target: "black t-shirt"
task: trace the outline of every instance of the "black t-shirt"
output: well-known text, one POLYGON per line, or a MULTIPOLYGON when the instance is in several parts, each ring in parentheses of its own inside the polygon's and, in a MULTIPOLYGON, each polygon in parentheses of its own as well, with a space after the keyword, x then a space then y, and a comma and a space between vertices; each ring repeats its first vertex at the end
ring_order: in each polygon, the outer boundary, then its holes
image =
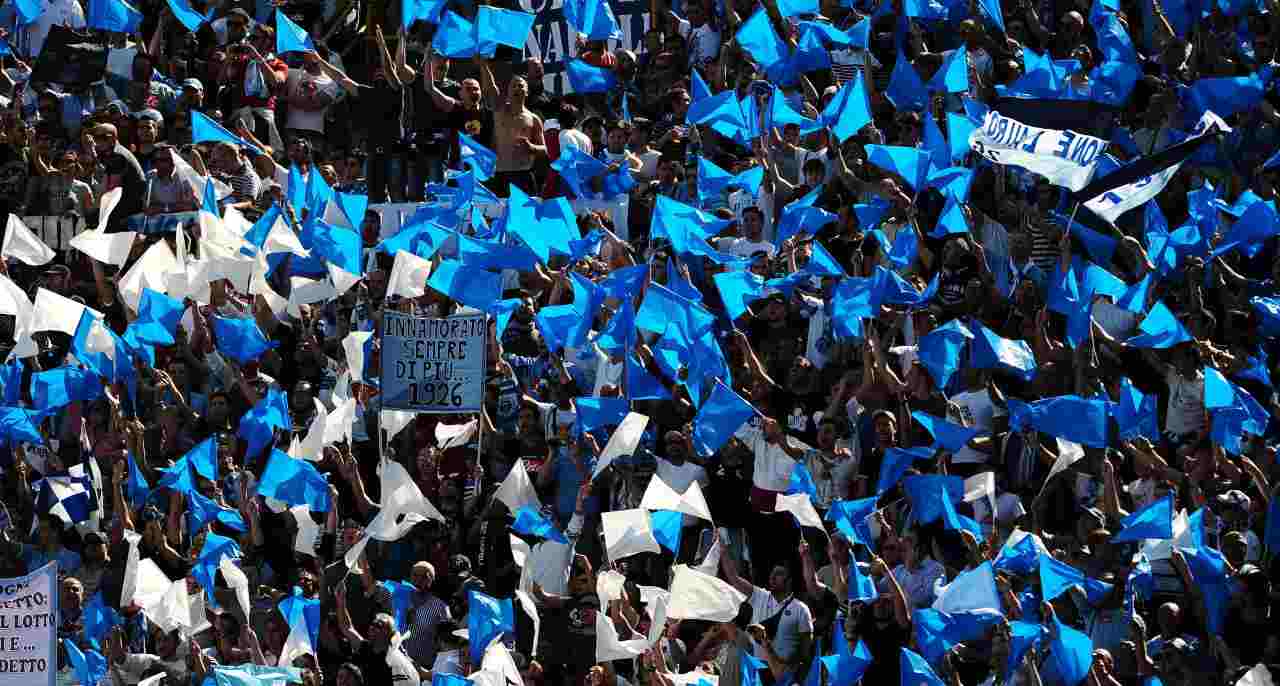
POLYGON ((394 680, 393 673, 387 662, 387 650, 375 651, 371 642, 366 639, 355 652, 354 661, 360 668, 364 677, 364 682, 368 684, 392 684, 394 680))
MULTIPOLYGON (((484 107, 474 110, 468 110, 456 106, 446 117, 447 128, 456 134, 460 132, 466 134, 482 146, 492 149, 495 124, 493 111, 484 107)), ((451 149, 450 160, 456 162, 459 158, 458 140, 455 134, 451 149)))
POLYGON ((823 394, 817 393, 801 395, 785 391, 775 391, 771 397, 773 416, 779 418, 784 425, 788 434, 795 437, 809 445, 816 445, 816 438, 820 414, 828 406, 823 394))
MULTIPOLYGON (((419 146, 428 145, 443 149, 448 144, 450 136, 450 114, 438 108, 424 86, 423 75, 418 75, 411 86, 414 100, 414 114, 413 121, 414 131, 417 135, 416 141, 419 146)), ((436 88, 449 97, 457 99, 460 88, 459 82, 446 78, 436 84, 436 88)))
POLYGON ((370 141, 374 146, 391 144, 400 142, 403 134, 401 119, 403 107, 402 92, 394 88, 384 79, 376 79, 370 87, 361 89, 358 112, 361 117, 361 121, 366 123, 370 141))
POLYGON ((120 176, 123 193, 119 203, 112 214, 109 226, 105 229, 109 232, 125 230, 129 216, 140 212, 144 209, 147 181, 139 162, 129 150, 117 143, 112 151, 102 159, 107 176, 120 176))

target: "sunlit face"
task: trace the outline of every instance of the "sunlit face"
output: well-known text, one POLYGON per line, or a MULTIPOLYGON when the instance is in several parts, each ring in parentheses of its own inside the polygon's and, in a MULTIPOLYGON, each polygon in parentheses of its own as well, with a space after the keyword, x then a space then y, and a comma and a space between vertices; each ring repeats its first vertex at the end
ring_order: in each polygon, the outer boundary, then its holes
POLYGON ((481 96, 481 90, 479 82, 475 79, 467 79, 462 82, 460 95, 462 102, 469 108, 473 108, 479 103, 481 96))
POLYGON ((522 100, 526 98, 528 94, 528 82, 522 77, 512 77, 508 87, 508 98, 514 100, 522 100))

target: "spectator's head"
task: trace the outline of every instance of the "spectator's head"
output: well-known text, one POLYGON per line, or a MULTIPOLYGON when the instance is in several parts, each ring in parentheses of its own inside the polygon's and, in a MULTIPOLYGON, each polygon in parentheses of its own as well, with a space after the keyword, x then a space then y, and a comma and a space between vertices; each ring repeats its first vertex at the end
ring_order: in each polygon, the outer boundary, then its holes
POLYGON ((826 174, 826 166, 822 159, 812 157, 803 164, 803 172, 806 185, 811 187, 815 187, 822 184, 826 174))
POLYGON ((480 84, 478 80, 473 78, 467 78, 462 81, 460 85, 460 99, 465 108, 470 109, 474 109, 478 107, 481 100, 482 93, 480 84))
POLYGON ((37 523, 36 540, 44 547, 49 548, 61 545, 61 538, 63 530, 63 522, 55 516, 45 513, 41 513, 37 519, 37 523))
POLYGON ((523 105, 529 93, 529 87, 528 82, 524 77, 518 76, 513 76, 508 83, 507 92, 507 98, 510 103, 523 105))
POLYGON ((235 173, 239 171, 243 163, 243 159, 239 147, 229 143, 221 142, 214 145, 212 153, 211 160, 215 170, 224 173, 235 173))
POLYGON ((84 598, 84 587, 82 582, 74 577, 67 577, 62 580, 60 598, 61 608, 64 612, 69 610, 74 611, 79 609, 82 605, 84 598))
POLYGON ((872 425, 878 448, 885 449, 897 446, 897 422, 895 416, 886 410, 878 410, 872 414, 872 425))
POLYGON ((366 686, 362 670, 355 664, 348 662, 342 664, 338 669, 336 675, 336 686, 366 686))
POLYGON ((136 114, 136 121, 134 129, 134 137, 138 144, 143 145, 153 145, 161 139, 161 127, 163 123, 163 119, 159 117, 159 113, 152 110, 148 110, 136 114), (146 112, 155 112, 155 117, 145 115, 146 112))
POLYGON ((204 87, 201 81, 196 78, 187 78, 182 83, 180 106, 189 109, 198 109, 202 106, 204 98, 204 87))
POLYGON ((811 361, 802 355, 795 357, 792 363, 787 383, 791 391, 799 394, 816 392, 818 382, 818 371, 811 361))
POLYGON ((661 53, 663 48, 663 42, 664 34, 659 28, 651 28, 644 34, 645 52, 652 56, 661 53))
POLYGON ((532 90, 536 90, 542 86, 545 73, 545 69, 540 60, 528 60, 525 64, 526 66, 525 73, 532 90))
POLYGON ((671 430, 665 434, 664 439, 665 457, 670 461, 677 462, 681 462, 689 456, 686 453, 686 441, 683 433, 676 430, 671 430))
POLYGON ((296 136, 289 142, 287 150, 289 160, 294 163, 310 165, 313 160, 311 143, 305 136, 296 136))
POLYGON ((208 397, 208 414, 207 418, 211 426, 223 426, 229 416, 230 404, 229 395, 224 391, 212 391, 208 397))
POLYGON ((274 53, 275 43, 275 32, 272 27, 261 24, 256 24, 253 29, 251 39, 253 46, 264 56, 270 55, 274 53))
POLYGON ((249 27, 251 23, 251 19, 246 11, 240 8, 235 8, 228 14, 226 23, 228 44, 238 43, 247 39, 249 27))
POLYGON ((434 584, 436 579, 436 573, 433 565, 425 561, 419 561, 413 565, 410 576, 410 580, 417 590, 421 592, 426 592, 430 590, 434 584))
POLYGON ((106 536, 99 531, 93 531, 86 534, 83 538, 83 556, 86 561, 93 564, 102 564, 109 560, 106 536))
POLYGON ((790 593, 791 589, 791 583, 790 572, 786 566, 779 564, 774 567, 771 571, 768 580, 768 590, 776 596, 782 596, 790 593))
POLYGON ((1085 24, 1084 17, 1078 12, 1073 10, 1064 14, 1059 24, 1058 30, 1065 39, 1072 39, 1080 35, 1084 28, 1085 24))
POLYGON ((665 185, 673 184, 678 182, 681 166, 678 160, 673 157, 664 155, 659 161, 657 171, 657 180, 661 183, 665 185))
POLYGON ((794 146, 799 146, 800 142, 800 128, 798 124, 792 123, 786 123, 783 127, 781 136, 784 142, 794 146))
POLYGON ((45 92, 38 95, 37 100, 37 110, 39 115, 42 120, 56 122, 61 120, 61 106, 58 97, 51 92, 45 92))
POLYGON ((110 155, 118 143, 118 131, 114 124, 98 124, 90 131, 95 150, 100 158, 110 155))
POLYGON ((689 93, 685 88, 678 87, 673 89, 670 94, 670 98, 671 110, 678 121, 682 121, 688 110, 691 103, 691 97, 689 93))
POLYGON ((631 133, 631 126, 627 122, 621 121, 614 121, 609 124, 606 140, 609 152, 619 154, 624 152, 631 133))

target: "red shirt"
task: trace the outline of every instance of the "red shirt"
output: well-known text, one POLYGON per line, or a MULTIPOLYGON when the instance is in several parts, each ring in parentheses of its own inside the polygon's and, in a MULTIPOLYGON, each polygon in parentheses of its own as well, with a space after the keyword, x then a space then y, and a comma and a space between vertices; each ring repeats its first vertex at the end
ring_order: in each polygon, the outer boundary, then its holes
MULTIPOLYGON (((248 55, 242 55, 231 59, 231 83, 236 84, 232 88, 232 110, 240 109, 245 107, 274 109, 276 101, 275 91, 267 98, 245 96, 245 82, 248 66, 251 60, 248 55)), ((288 76, 288 65, 278 57, 272 56, 265 60, 266 67, 278 75, 280 86, 276 90, 282 88, 288 76)))

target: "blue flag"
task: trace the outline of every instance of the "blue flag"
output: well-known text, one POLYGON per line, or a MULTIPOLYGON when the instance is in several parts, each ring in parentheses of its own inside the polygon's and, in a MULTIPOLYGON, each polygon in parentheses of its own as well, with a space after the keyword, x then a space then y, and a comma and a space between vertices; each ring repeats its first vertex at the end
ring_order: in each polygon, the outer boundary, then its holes
POLYGON ((89 0, 87 8, 86 25, 90 28, 119 33, 134 34, 138 32, 144 15, 126 0, 89 0))
POLYGON ((1112 585, 1086 576, 1083 572, 1042 552, 1039 559, 1039 575, 1042 598, 1046 602, 1051 602, 1073 586, 1081 586, 1090 602, 1096 604, 1108 595, 1113 589, 1112 585))
POLYGON ((139 508, 145 503, 150 494, 150 486, 130 452, 127 456, 128 466, 128 476, 125 486, 125 494, 133 508, 139 508))
POLYGON ((719 291, 728 316, 731 321, 736 321, 748 312, 748 307, 754 302, 766 296, 764 278, 748 271, 728 271, 713 275, 712 279, 719 291))
POLYGON ((241 418, 237 435, 247 441, 246 455, 256 457, 265 448, 273 444, 275 428, 287 431, 292 429, 288 400, 284 392, 273 387, 268 389, 267 394, 241 418))
POLYGON ((1006 34, 1005 25, 1000 0, 978 0, 978 7, 982 15, 994 26, 998 29, 1000 34, 1006 34))
POLYGON ((1093 661, 1093 642, 1089 635, 1061 623, 1055 615, 1052 619, 1055 629, 1049 633, 1052 638, 1049 653, 1049 662, 1052 666, 1052 670, 1069 686, 1077 686, 1087 677, 1093 661))
POLYGON ((502 292, 502 274, 463 266, 461 262, 453 260, 446 260, 439 263, 428 279, 427 285, 439 292, 465 305, 484 311, 501 298, 502 292))
POLYGON ((1165 540, 1173 538, 1173 500, 1171 493, 1164 498, 1158 499, 1122 519, 1122 529, 1112 539, 1112 543, 1139 541, 1146 539, 1158 539, 1165 540))
POLYGON ((223 317, 215 315, 213 319, 213 328, 217 350, 242 364, 257 360, 261 355, 277 346, 277 342, 268 340, 252 318, 241 318, 223 317))
POLYGON ((486 181, 493 177, 496 169, 496 153, 482 145, 466 134, 458 132, 459 146, 459 155, 463 165, 471 169, 477 181, 486 181))
POLYGON ((1157 301, 1152 306, 1138 328, 1139 334, 1129 339, 1125 342, 1127 346, 1138 348, 1169 348, 1179 344, 1193 340, 1189 333, 1162 301, 1157 301))
POLYGON ((940 448, 952 453, 956 452, 966 445, 971 439, 980 434, 985 433, 981 429, 964 427, 922 411, 913 411, 912 416, 934 439, 934 448, 940 448))
POLYGON ((199 531, 209 524, 215 522, 237 531, 243 532, 247 531, 247 527, 241 515, 236 510, 222 506, 213 500, 205 497, 197 491, 186 492, 188 506, 187 513, 190 531, 199 531))
POLYGON ((876 489, 877 495, 882 495, 897 484, 914 461, 933 458, 934 451, 926 447, 919 447, 907 449, 893 447, 886 450, 880 468, 876 489))
POLYGON ((1040 562, 1040 551, 1037 546, 1034 535, 1030 534, 1023 536, 1016 544, 1003 546, 992 566, 997 570, 1021 576, 1032 574, 1038 570, 1040 562))
POLYGON ((903 481, 903 487, 912 506, 913 521, 920 524, 927 524, 943 518, 945 514, 944 500, 956 501, 964 497, 964 480, 957 476, 928 474, 908 477, 903 481))
POLYGON ((1134 386, 1128 377, 1122 377, 1120 381, 1119 399, 1115 404, 1113 415, 1116 421, 1119 439, 1124 442, 1142 436, 1155 440, 1159 439, 1157 408, 1157 397, 1153 395, 1146 395, 1134 386))
MULTIPOLYGON (((281 11, 277 8, 275 13, 276 29, 276 53, 282 55, 291 52, 314 52, 316 48, 314 43, 306 30, 291 20, 281 11)), ((318 176, 318 173, 311 176, 318 176)))
POLYGON ((401 8, 402 28, 408 29, 413 23, 420 20, 435 24, 439 23, 447 3, 446 0, 401 0, 401 8))
POLYGON ((702 405, 694 419, 692 440, 694 448, 702 455, 709 456, 717 452, 740 428, 743 424, 757 413, 757 409, 726 385, 718 380, 710 398, 702 405))
POLYGON ((1021 431, 1029 427, 1052 436, 1064 438, 1087 446, 1102 448, 1108 446, 1108 424, 1109 410, 1107 401, 1096 399, 1084 399, 1074 395, 1065 395, 1042 399, 1028 404, 1012 398, 1007 400, 1010 426, 1013 431, 1021 431))
POLYGON ((515 514, 515 520, 511 527, 514 532, 561 543, 568 544, 568 540, 562 532, 544 515, 537 509, 531 506, 526 506, 520 508, 515 514))
POLYGON ((833 501, 824 519, 835 524, 837 531, 844 535, 850 543, 858 543, 871 546, 872 538, 867 520, 875 510, 878 497, 872 496, 867 498, 852 501, 840 500, 833 501))
POLYGON ((923 111, 927 108, 929 101, 929 91, 914 67, 903 53, 899 50, 885 95, 896 109, 903 111, 923 111))
POLYGON ((437 53, 453 59, 461 59, 475 56, 477 52, 477 41, 475 24, 452 10, 446 10, 443 17, 439 23, 432 40, 432 49, 437 53))
POLYGON ((913 147, 878 145, 864 145, 868 156, 867 161, 885 171, 898 175, 914 190, 918 191, 924 188, 930 168, 930 155, 925 151, 913 147))
POLYGON ((901 651, 900 662, 901 686, 947 686, 936 674, 924 657, 904 647, 901 651))
MULTIPOLYGON (((184 27, 188 30, 194 33, 198 32, 200 26, 211 19, 213 15, 212 8, 207 15, 201 15, 195 11, 187 0, 167 0, 167 3, 173 14, 184 27)), ((193 127, 195 118, 193 112, 193 127)))
POLYGON ((946 203, 939 216, 938 223, 935 228, 929 235, 934 238, 945 238, 953 234, 960 235, 969 233, 969 225, 961 204, 955 196, 948 194, 946 198, 946 203))
POLYGON ((575 195, 580 198, 588 196, 591 189, 586 185, 590 180, 606 173, 608 169, 603 162, 587 154, 575 146, 567 145, 561 147, 560 157, 551 163, 551 168, 557 171, 575 195))
POLYGON ((1009 372, 1029 382, 1036 374, 1037 366, 1033 352, 1025 340, 1017 339, 1005 339, 980 323, 976 323, 975 335, 971 351, 969 362, 975 369, 999 369, 1009 372))
POLYGON ((62 639, 63 648, 80 684, 95 685, 107 678, 108 666, 106 658, 100 652, 90 649, 83 651, 70 639, 62 639))
POLYGON ((311 463, 293 458, 278 450, 273 449, 258 485, 258 494, 285 502, 289 505, 307 505, 310 510, 317 512, 328 512, 330 507, 328 485, 326 480, 311 463))
POLYGON ((936 328, 920 340, 918 346, 918 357, 920 362, 930 374, 939 390, 946 390, 953 374, 959 369, 963 350, 967 341, 973 339, 973 335, 965 325, 954 319, 936 328))
POLYGON ((262 150, 230 132, 208 116, 196 110, 191 110, 192 139, 193 143, 210 142, 225 142, 252 150, 261 155, 262 150))
POLYGON ((478 52, 484 56, 493 56, 498 45, 521 49, 524 48, 531 29, 537 17, 532 13, 495 7, 481 4, 476 11, 476 40, 478 52))
POLYGON ((933 77, 929 81, 928 87, 931 91, 945 93, 962 93, 969 90, 967 49, 963 44, 958 48, 950 51, 933 77))
POLYGON ((474 663, 479 664, 485 651, 493 640, 505 633, 515 633, 514 613, 511 599, 497 599, 475 590, 468 590, 468 601, 467 624, 471 657, 474 663))
POLYGON ((862 74, 859 70, 852 80, 846 82, 822 111, 819 118, 821 123, 830 129, 833 135, 842 143, 862 130, 872 119, 869 106, 869 102, 862 74))
POLYGON ((13 0, 13 5, 17 18, 17 23, 21 25, 32 24, 43 15, 43 8, 40 0, 13 0))
POLYGON ((589 93, 608 92, 617 87, 618 83, 616 75, 611 69, 594 66, 575 58, 565 62, 564 71, 575 93, 589 93))
POLYGON ((562 4, 564 20, 579 33, 586 35, 589 40, 600 40, 621 39, 622 35, 615 17, 607 0, 568 0, 562 4))
POLYGON ((787 46, 777 34, 764 8, 760 7, 745 21, 740 25, 735 37, 739 46, 748 52, 755 63, 764 69, 783 62, 787 59, 789 51, 787 46))
POLYGON ((31 381, 32 409, 44 416, 73 402, 93 400, 103 393, 103 389, 100 379, 95 373, 83 368, 68 366, 64 366, 45 371, 32 373, 31 381))

